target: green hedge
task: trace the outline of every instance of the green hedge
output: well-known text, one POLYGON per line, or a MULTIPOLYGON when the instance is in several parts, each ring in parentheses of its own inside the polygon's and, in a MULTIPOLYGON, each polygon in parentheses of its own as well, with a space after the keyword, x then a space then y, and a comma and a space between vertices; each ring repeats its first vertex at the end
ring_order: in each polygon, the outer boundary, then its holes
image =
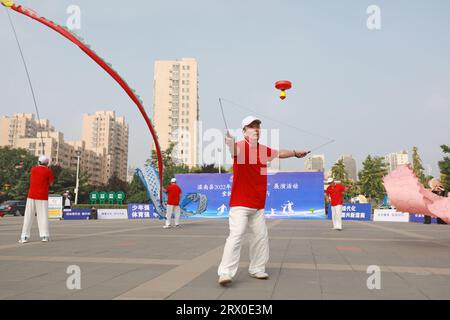
POLYGON ((80 204, 76 205, 73 205, 72 208, 83 209, 90 209, 93 207, 95 207, 97 209, 127 209, 128 207, 128 205, 110 204, 80 204))

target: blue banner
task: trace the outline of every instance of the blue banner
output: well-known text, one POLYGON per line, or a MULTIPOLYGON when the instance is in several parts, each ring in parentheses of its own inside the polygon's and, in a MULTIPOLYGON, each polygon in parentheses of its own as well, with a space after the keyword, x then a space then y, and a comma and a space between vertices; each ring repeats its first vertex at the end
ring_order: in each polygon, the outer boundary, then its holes
MULTIPOLYGON (((410 220, 408 221, 415 223, 424 223, 424 218, 425 216, 421 214, 410 214, 410 220)), ((431 222, 432 224, 436 224, 437 223, 437 219, 434 217, 432 217, 431 222)))
POLYGON ((155 211, 153 206, 149 204, 128 204, 128 219, 132 220, 139 219, 158 219, 160 218, 158 214, 155 211))
POLYGON ((63 212, 63 219, 66 220, 84 220, 89 219, 91 212, 91 210, 89 209, 79 209, 73 208, 75 209, 64 209, 63 212))
MULTIPOLYGON (((280 173, 268 175, 267 196, 265 210, 267 219, 325 219, 323 173, 319 172, 290 172, 288 173, 280 173)), ((201 214, 191 216, 195 218, 227 218, 229 211, 229 202, 231 194, 232 182, 232 174, 216 174, 176 174, 177 182, 183 192, 182 199, 189 193, 193 193, 204 194, 207 198, 207 210, 201 214)), ((198 205, 197 203, 190 203, 185 209, 195 211, 198 205)))
MULTIPOLYGON (((371 220, 371 215, 372 211, 371 204, 369 203, 345 203, 342 207, 342 219, 345 220, 371 220)), ((328 219, 332 219, 332 212, 330 204, 328 207, 328 219)))

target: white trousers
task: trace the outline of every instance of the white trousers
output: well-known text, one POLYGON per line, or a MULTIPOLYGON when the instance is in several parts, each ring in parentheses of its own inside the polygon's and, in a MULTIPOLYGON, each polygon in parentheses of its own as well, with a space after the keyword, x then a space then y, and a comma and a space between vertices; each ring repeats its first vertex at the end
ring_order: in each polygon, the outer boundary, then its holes
POLYGON ((48 209, 48 200, 36 200, 28 198, 27 201, 25 210, 23 226, 22 231, 21 238, 27 237, 30 238, 30 234, 35 215, 37 212, 37 218, 40 237, 45 237, 43 236, 49 237, 48 209))
POLYGON ((336 205, 338 206, 333 206, 331 207, 332 211, 332 216, 333 228, 336 229, 342 229, 342 205, 336 205))
POLYGON ((245 207, 232 207, 229 214, 229 228, 230 232, 225 245, 221 263, 218 269, 218 276, 227 275, 234 277, 237 272, 240 258, 240 253, 244 234, 248 225, 251 231, 250 242, 250 258, 249 273, 253 274, 259 272, 265 272, 265 266, 269 259, 269 246, 267 226, 265 222, 264 209, 259 210, 245 207))
POLYGON ((179 206, 171 205, 167 205, 166 220, 165 226, 170 226, 171 224, 171 220, 173 212, 175 212, 175 225, 179 225, 180 215, 180 208, 179 206))

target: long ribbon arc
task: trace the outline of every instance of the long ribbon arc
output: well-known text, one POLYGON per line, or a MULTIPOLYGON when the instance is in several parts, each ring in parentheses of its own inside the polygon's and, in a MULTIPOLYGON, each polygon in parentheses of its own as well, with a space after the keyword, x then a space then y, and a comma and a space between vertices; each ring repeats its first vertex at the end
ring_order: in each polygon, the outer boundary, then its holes
POLYGON ((2 0, 1 2, 4 6, 24 15, 45 25, 58 33, 76 45, 101 67, 103 69, 118 83, 131 99, 136 104, 148 127, 152 136, 154 142, 158 160, 159 176, 161 182, 160 189, 160 197, 162 200, 163 165, 161 152, 157 137, 150 120, 141 102, 134 92, 116 71, 112 69, 109 65, 92 50, 67 29, 39 15, 34 11, 19 5, 14 4, 12 0, 2 0))

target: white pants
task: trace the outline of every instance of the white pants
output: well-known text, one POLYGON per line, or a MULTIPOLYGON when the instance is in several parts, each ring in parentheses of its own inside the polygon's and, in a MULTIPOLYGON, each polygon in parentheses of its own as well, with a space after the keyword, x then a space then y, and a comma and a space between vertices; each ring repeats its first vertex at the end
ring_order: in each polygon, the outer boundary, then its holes
POLYGON ((239 263, 243 236, 245 233, 247 225, 249 226, 252 233, 250 239, 250 258, 249 273, 253 274, 259 272, 265 272, 265 266, 269 259, 269 248, 268 233, 265 221, 264 209, 259 210, 245 207, 232 207, 229 214, 229 226, 230 232, 225 245, 222 260, 218 270, 218 276, 227 275, 234 277, 237 272, 239 263))
POLYGON ((333 206, 331 207, 332 211, 332 216, 333 228, 336 229, 342 229, 342 205, 336 205, 338 206, 333 206))
POLYGON ((179 206, 171 205, 167 205, 166 220, 165 226, 170 226, 171 224, 171 220, 173 212, 175 211, 175 225, 179 225, 180 213, 180 208, 179 206))
POLYGON ((22 231, 21 238, 27 237, 30 238, 30 233, 33 222, 34 221, 35 213, 37 213, 37 218, 40 237, 45 237, 43 236, 49 237, 48 209, 48 200, 36 200, 28 198, 27 200, 22 231))

